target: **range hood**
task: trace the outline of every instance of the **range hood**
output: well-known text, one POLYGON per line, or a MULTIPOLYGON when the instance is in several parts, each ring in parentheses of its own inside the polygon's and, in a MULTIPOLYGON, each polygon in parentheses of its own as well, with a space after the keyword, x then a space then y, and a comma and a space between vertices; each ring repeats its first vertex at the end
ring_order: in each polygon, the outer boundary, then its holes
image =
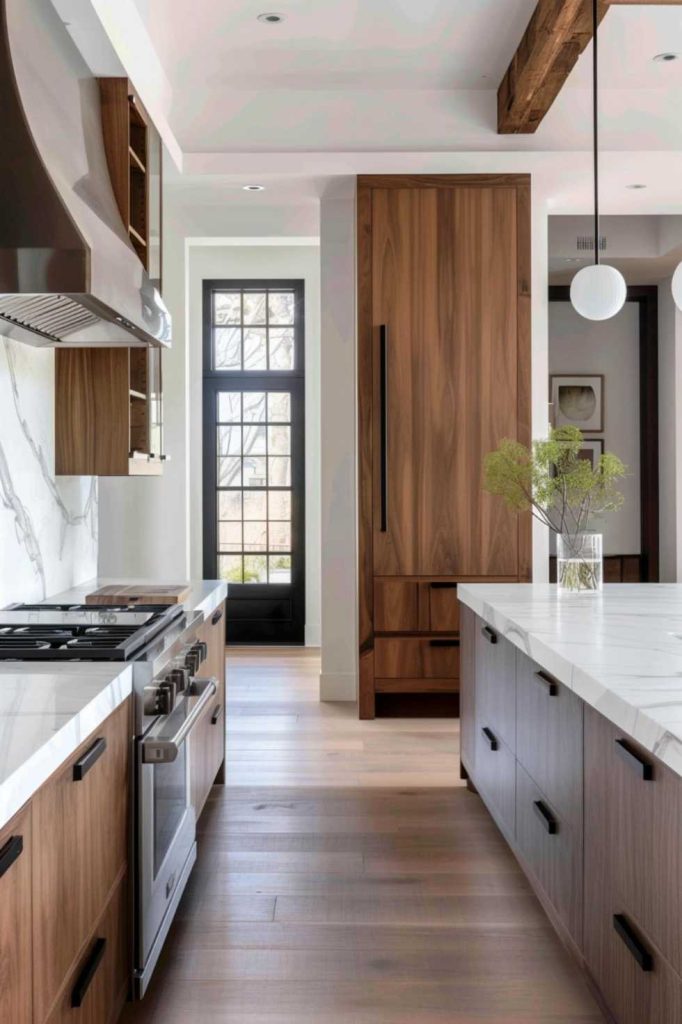
POLYGON ((0 161, 0 335, 38 345, 169 346, 172 320, 156 287, 130 244, 114 196, 103 143, 99 88, 50 0, 0 0, 0 107, 2 111, 3 151, 0 161))

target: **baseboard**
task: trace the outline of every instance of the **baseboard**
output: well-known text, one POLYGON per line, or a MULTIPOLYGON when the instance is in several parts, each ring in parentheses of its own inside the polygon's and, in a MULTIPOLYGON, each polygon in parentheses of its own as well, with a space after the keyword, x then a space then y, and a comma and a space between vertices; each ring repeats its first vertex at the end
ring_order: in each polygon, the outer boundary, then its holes
POLYGON ((320 701, 344 701, 357 702, 358 680, 356 673, 320 673, 320 701))

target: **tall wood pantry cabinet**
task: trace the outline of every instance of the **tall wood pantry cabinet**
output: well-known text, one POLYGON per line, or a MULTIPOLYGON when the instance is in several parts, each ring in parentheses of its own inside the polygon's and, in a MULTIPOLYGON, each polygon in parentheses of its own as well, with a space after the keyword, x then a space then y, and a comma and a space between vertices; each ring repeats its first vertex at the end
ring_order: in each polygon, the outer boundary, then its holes
POLYGON ((459 635, 457 585, 459 581, 523 581, 531 576, 531 532, 529 515, 518 516, 482 489, 483 459, 504 437, 530 443, 530 178, 524 175, 426 176, 363 176, 358 179, 359 427, 360 718, 373 718, 378 696, 406 694, 457 694, 459 689, 459 635))

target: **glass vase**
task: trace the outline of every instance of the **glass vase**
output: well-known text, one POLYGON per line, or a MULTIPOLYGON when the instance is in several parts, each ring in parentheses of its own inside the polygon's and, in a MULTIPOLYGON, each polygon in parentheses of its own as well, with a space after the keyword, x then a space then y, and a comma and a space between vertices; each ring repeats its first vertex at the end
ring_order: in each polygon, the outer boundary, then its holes
POLYGON ((557 581, 560 590, 575 593, 598 592, 602 590, 603 578, 602 534, 589 532, 574 534, 560 534, 557 538, 557 581))

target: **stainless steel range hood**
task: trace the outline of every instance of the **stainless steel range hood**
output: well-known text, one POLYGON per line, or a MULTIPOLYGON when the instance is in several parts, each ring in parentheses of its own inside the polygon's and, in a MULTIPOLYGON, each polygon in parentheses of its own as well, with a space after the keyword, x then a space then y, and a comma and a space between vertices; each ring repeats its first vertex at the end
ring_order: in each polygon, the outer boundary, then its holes
POLYGON ((0 160, 0 335, 38 345, 170 345, 171 319, 159 293, 129 242, 112 189, 102 135, 99 87, 49 0, 0 0, 0 104, 3 138, 0 160))

